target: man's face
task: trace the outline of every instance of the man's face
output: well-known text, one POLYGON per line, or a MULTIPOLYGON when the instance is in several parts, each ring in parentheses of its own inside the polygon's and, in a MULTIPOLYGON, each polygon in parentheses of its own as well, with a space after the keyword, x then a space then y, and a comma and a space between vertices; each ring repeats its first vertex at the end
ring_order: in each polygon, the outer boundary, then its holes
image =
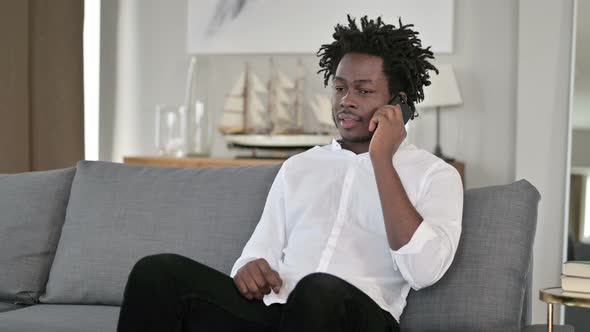
POLYGON ((370 141, 373 133, 368 130, 370 120, 377 109, 389 102, 391 98, 388 81, 383 72, 383 58, 376 56, 358 53, 347 53, 341 60, 337 68, 332 84, 332 116, 340 134, 345 141, 358 143, 370 141))

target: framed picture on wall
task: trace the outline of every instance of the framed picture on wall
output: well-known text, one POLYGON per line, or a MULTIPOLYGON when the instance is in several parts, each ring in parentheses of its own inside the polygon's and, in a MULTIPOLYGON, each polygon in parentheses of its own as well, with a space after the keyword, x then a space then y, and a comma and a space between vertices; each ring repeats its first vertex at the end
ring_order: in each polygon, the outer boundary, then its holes
POLYGON ((274 54, 281 53, 314 54, 322 44, 331 42, 334 26, 338 23, 345 24, 347 13, 358 19, 366 14, 371 18, 381 16, 386 23, 398 26, 400 17, 403 24, 413 24, 419 35, 423 46, 431 46, 434 53, 453 53, 454 0, 368 0, 362 1, 340 0, 324 0, 320 1, 306 0, 188 0, 187 43, 188 52, 192 54, 274 54))

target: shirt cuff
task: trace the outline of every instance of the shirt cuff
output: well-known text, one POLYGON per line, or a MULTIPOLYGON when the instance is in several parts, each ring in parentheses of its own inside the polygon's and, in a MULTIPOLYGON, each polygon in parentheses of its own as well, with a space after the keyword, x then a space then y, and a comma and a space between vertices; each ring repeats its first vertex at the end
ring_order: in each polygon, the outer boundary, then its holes
POLYGON ((420 253, 424 249, 425 244, 437 237, 438 235, 430 225, 426 222, 422 221, 414 233, 412 237, 409 242, 397 250, 391 250, 392 255, 407 255, 420 253))

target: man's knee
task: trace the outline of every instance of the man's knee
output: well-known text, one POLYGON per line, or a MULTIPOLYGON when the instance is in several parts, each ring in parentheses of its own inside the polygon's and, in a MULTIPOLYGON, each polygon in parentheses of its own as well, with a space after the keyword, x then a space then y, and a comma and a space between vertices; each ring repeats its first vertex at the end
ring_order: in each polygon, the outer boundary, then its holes
POLYGON ((294 301, 306 302, 310 304, 325 305, 332 303, 340 303, 347 296, 349 284, 342 279, 333 275, 324 273, 312 273, 301 279, 297 284, 291 295, 294 301))
POLYGON ((146 256, 137 261, 133 267, 129 275, 128 283, 133 284, 140 284, 144 285, 150 283, 161 283, 162 279, 169 275, 174 266, 187 259, 188 258, 175 254, 166 253, 164 254, 158 254, 146 256))
POLYGON ((132 269, 132 273, 139 274, 150 274, 154 272, 160 271, 163 267, 171 263, 176 260, 182 260, 187 258, 180 255, 167 253, 150 255, 149 255, 142 258, 136 262, 132 269))

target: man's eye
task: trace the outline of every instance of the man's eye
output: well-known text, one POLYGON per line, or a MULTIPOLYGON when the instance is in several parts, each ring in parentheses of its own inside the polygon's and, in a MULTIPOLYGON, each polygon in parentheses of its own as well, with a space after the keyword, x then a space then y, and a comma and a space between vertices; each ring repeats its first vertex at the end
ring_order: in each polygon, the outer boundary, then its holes
POLYGON ((358 90, 360 94, 367 94, 371 93, 371 91, 362 89, 361 89, 359 90, 358 90))
POLYGON ((344 87, 334 86, 334 90, 338 92, 342 92, 344 91, 344 87))

